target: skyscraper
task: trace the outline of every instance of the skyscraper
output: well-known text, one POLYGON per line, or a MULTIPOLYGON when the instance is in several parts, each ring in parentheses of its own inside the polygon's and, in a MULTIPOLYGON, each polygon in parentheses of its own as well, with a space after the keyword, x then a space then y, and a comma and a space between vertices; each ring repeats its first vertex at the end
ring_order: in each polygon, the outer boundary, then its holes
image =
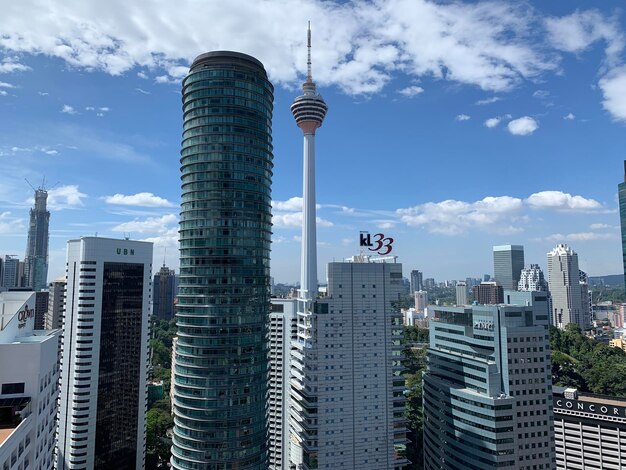
POLYGON ((269 364, 268 416, 269 432, 268 446, 269 454, 269 470, 278 470, 289 469, 290 453, 290 428, 289 424, 290 412, 290 390, 291 386, 290 375, 292 341, 297 340, 297 328, 296 305, 297 299, 289 298, 272 298, 269 330, 268 334, 269 364))
POLYGON ((547 254, 549 292, 552 299, 552 324, 561 329, 570 323, 575 323, 585 329, 585 314, 582 303, 582 293, 578 263, 578 255, 567 244, 559 244, 547 254))
POLYGON ((49 283, 48 290, 49 294, 48 307, 45 319, 45 329, 51 329, 62 328, 63 314, 65 295, 66 281, 65 276, 62 276, 49 283))
POLYGON ((493 247, 494 279, 502 285, 503 289, 508 290, 517 290, 521 272, 524 267, 524 249, 522 245, 502 245, 493 247))
POLYGON ((467 285, 465 281, 459 281, 456 285, 456 305, 466 305, 467 303, 467 285))
POLYGON ((11 255, 6 255, 5 257, 2 275, 2 287, 8 289, 14 287, 21 287, 20 278, 20 268, 19 270, 20 263, 19 259, 15 256, 11 255))
POLYGON ((551 428, 553 422, 551 382, 551 371, 547 315, 542 321, 535 306, 478 305, 470 307, 435 307, 430 324, 430 346, 428 352, 427 370, 423 379, 424 425, 424 469, 429 470, 451 470, 462 469, 485 470, 501 468, 524 469, 553 469, 554 445, 551 428))
POLYGON ((373 470, 404 468, 408 462, 401 456, 406 442, 406 431, 404 423, 404 380, 401 374, 401 355, 402 317, 397 306, 402 290, 402 265, 391 256, 379 259, 362 255, 353 257, 343 262, 328 263, 328 296, 317 300, 305 324, 298 322, 298 334, 292 359, 291 390, 291 418, 292 464, 303 470, 334 468, 373 470))
POLYGON ((530 267, 522 269, 517 290, 522 291, 547 291, 547 284, 545 280, 543 272, 538 264, 531 264, 530 267))
POLYGON ((47 287, 49 228, 50 213, 46 208, 48 193, 43 186, 35 190, 35 200, 34 207, 30 209, 30 215, 27 246, 25 260, 25 284, 36 292, 47 287))
POLYGON ((622 241, 623 267, 624 267, 624 281, 626 287, 626 160, 624 160, 624 181, 618 184, 618 192, 619 206, 620 218, 622 241))
POLYGON ((69 241, 67 253, 67 300, 65 308, 60 384, 61 385, 57 449, 54 466, 58 470, 78 470, 139 469, 144 467, 146 439, 145 419, 146 413, 148 334, 148 323, 152 258, 152 243, 96 237, 86 237, 69 241))
POLYGON ((410 293, 413 294, 417 291, 424 290, 423 279, 423 273, 418 270, 412 270, 410 274, 410 293))
POLYGON ((153 309, 152 313, 155 318, 166 320, 171 320, 174 315, 174 300, 177 290, 177 281, 174 270, 172 270, 163 265, 158 273, 154 275, 153 286, 153 309))
POLYGON ((228 50, 204 53, 195 59, 183 84, 183 114, 184 128, 181 153, 182 189, 180 232, 180 274, 177 313, 178 332, 173 367, 172 395, 175 420, 171 463, 174 469, 229 468, 243 470, 265 470, 267 466, 267 433, 266 404, 268 364, 266 335, 270 309, 269 288, 269 260, 271 236, 272 121, 273 89, 262 63, 250 56, 228 50))

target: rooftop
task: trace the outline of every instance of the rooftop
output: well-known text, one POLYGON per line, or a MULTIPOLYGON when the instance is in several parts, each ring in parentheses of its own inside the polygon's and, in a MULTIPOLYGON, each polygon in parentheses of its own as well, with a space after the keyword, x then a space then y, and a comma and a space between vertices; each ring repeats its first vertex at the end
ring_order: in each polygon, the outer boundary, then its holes
POLYGON ((11 426, 13 427, 4 428, 0 428, 0 446, 6 441, 16 428, 16 426, 11 426))

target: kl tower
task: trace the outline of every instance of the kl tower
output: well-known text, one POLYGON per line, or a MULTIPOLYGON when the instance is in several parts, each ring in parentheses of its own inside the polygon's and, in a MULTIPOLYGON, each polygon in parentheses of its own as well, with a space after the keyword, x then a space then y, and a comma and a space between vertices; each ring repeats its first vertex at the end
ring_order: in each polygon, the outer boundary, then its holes
POLYGON ((304 136, 303 157, 303 213, 301 259, 301 278, 299 296, 300 300, 304 300, 308 310, 311 301, 317 297, 318 286, 317 281, 316 215, 315 178, 315 133, 317 128, 321 127, 328 108, 322 97, 316 90, 316 86, 312 79, 311 66, 311 31, 309 22, 307 36, 308 57, 307 62, 307 78, 303 85, 303 94, 295 98, 291 110, 298 126, 302 131, 304 136))

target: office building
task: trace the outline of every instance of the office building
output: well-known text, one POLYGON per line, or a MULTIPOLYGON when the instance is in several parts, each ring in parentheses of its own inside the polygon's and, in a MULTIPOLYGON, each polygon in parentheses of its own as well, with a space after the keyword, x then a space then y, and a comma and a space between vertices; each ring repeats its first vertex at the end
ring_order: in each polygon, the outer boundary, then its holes
POLYGON ((618 197, 619 203, 620 223, 621 227, 622 247, 623 261, 624 273, 625 287, 626 285, 626 160, 624 160, 624 181, 618 184, 618 197))
POLYGON ((499 304, 504 302, 504 291, 502 286, 497 281, 490 281, 486 282, 482 282, 478 285, 474 286, 472 290, 474 299, 478 304, 499 304))
POLYGON ((427 278, 423 280, 424 285, 424 289, 434 288, 436 285, 435 279, 433 278, 427 278))
POLYGON ((60 330, 35 330, 34 313, 35 294, 31 292, 0 292, 0 468, 13 470, 26 469, 49 470, 53 468, 53 460, 57 407, 59 370, 57 365, 60 330))
POLYGON ((465 305, 468 303, 467 300, 467 286, 466 282, 462 281, 459 281, 456 285, 456 305, 465 305))
POLYGON ((549 291, 552 299, 552 324, 561 329, 570 323, 577 323, 583 330, 585 327, 585 313, 583 309, 582 294, 578 264, 578 255, 567 244, 559 244, 547 254, 549 291))
POLYGON ((40 330, 45 329, 45 319, 48 309, 49 297, 49 293, 47 290, 45 290, 36 292, 35 309, 35 329, 40 330))
POLYGON ((235 52, 217 51, 203 54, 195 59, 183 83, 183 135, 181 157, 182 200, 181 204, 179 293, 176 316, 178 327, 172 394, 175 419, 171 464, 174 469, 225 468, 252 470, 267 468, 267 430, 266 407, 268 363, 266 336, 270 309, 269 286, 269 260, 271 237, 271 182, 273 162, 271 128, 273 105, 273 88, 261 63, 253 57, 235 52))
POLYGON ((412 270, 410 274, 410 292, 413 293, 417 291, 420 291, 424 289, 423 280, 423 273, 418 270, 412 270))
POLYGON ((48 291, 49 295, 48 300, 48 306, 45 318, 45 329, 51 329, 62 328, 63 314, 65 295, 65 291, 66 283, 65 276, 61 276, 48 284, 48 291))
POLYGON ((313 303, 312 311, 303 319, 299 314, 296 348, 292 354, 291 401, 292 465, 305 470, 320 468, 377 470, 402 468, 409 463, 401 457, 401 451, 406 444, 406 429, 404 423, 404 382, 401 372, 401 358, 402 316, 395 306, 402 290, 402 265, 395 262, 395 257, 371 258, 361 255, 344 262, 328 263, 328 296, 313 303))
POLYGON ((531 264, 530 266, 522 269, 518 285, 517 290, 522 291, 542 291, 544 292, 548 290, 547 282, 545 281, 544 274, 538 264, 531 264))
POLYGON ((547 319, 539 320, 532 306, 495 305, 475 305, 470 307, 435 307, 430 322, 430 343, 426 373, 423 380, 424 420, 424 469, 429 470, 484 470, 500 468, 529 469, 553 469, 554 447, 551 429, 553 423, 550 351, 547 319))
POLYGON ((165 263, 154 277, 153 284, 153 304, 152 315, 156 318, 163 320, 171 320, 174 316, 174 301, 177 294, 177 279, 174 271, 165 266, 165 263))
POLYGON ((557 470, 622 470, 626 461, 626 398, 582 393, 574 388, 554 387, 554 427, 557 470))
POLYGON ((152 257, 152 243, 118 239, 85 237, 68 241, 67 253, 67 279, 61 369, 58 437, 55 468, 59 470, 140 469, 144 467, 146 438, 145 429, 148 341, 148 326, 152 257))
POLYGON ((425 311, 428 305, 429 300, 427 291, 425 291, 421 290, 414 293, 415 301, 415 308, 418 312, 425 313, 425 311))
POLYGON ((8 289, 14 287, 21 287, 20 276, 20 263, 19 259, 15 256, 11 255, 6 255, 3 265, 2 280, 2 287, 8 289))
POLYGON ((516 290, 520 279, 521 272, 524 267, 524 249, 522 245, 502 245, 493 247, 494 277, 493 279, 498 282, 507 290, 516 290))
POLYGON ((270 323, 268 335, 269 366, 268 395, 268 415, 269 437, 268 441, 269 459, 269 470, 278 470, 289 469, 290 445, 289 419, 290 415, 290 374, 292 341, 297 340, 297 332, 296 299, 271 298, 271 304, 270 323))
POLYGON ((25 260, 25 285, 32 288, 35 292, 47 288, 48 258, 49 228, 50 213, 46 208, 48 194, 43 186, 35 190, 35 198, 34 207, 30 209, 30 215, 27 246, 25 260))

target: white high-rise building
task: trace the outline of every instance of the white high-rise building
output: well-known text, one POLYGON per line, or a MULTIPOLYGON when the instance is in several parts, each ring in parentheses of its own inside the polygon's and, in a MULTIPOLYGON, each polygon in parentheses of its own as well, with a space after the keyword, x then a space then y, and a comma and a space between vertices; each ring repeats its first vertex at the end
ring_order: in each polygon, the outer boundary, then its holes
POLYGON ((578 255, 567 244, 559 244, 547 254, 549 291, 552 299, 552 324, 561 329, 570 323, 575 323, 585 329, 585 313, 582 302, 582 291, 579 279, 578 255))
POLYGON ((362 256, 356 256, 345 262, 328 263, 328 296, 314 303, 313 311, 303 322, 299 317, 296 349, 292 354, 291 400, 292 464, 304 470, 319 468, 374 470, 403 468, 408 462, 397 452, 406 444, 406 430, 404 426, 404 380, 401 374, 401 356, 402 318, 396 304, 402 291, 402 266, 392 257, 379 259, 362 256))
POLYGON ((59 374, 58 363, 58 350, 60 330, 34 330, 35 316, 35 292, 5 292, 0 294, 0 469, 25 469, 48 470, 53 468, 53 458, 55 438, 59 374))
POLYGON ((57 449, 54 466, 57 470, 84 469, 143 468, 145 459, 145 422, 147 390, 148 322, 153 248, 152 243, 118 239, 85 237, 68 241, 67 262, 67 280, 61 370, 61 389, 57 449))
POLYGON ((466 305, 467 303, 467 285, 465 281, 458 281, 456 285, 456 305, 466 305))
POLYGON ((522 269, 517 291, 540 291, 544 292, 547 291, 547 284, 545 280, 543 272, 538 264, 531 264, 530 267, 524 268, 522 269))
POLYGON ((280 470, 289 468, 289 451, 290 445, 289 416, 290 376, 292 340, 297 340, 296 299, 272 298, 268 339, 269 365, 268 396, 268 416, 269 438, 268 444, 269 456, 269 470, 280 470))

